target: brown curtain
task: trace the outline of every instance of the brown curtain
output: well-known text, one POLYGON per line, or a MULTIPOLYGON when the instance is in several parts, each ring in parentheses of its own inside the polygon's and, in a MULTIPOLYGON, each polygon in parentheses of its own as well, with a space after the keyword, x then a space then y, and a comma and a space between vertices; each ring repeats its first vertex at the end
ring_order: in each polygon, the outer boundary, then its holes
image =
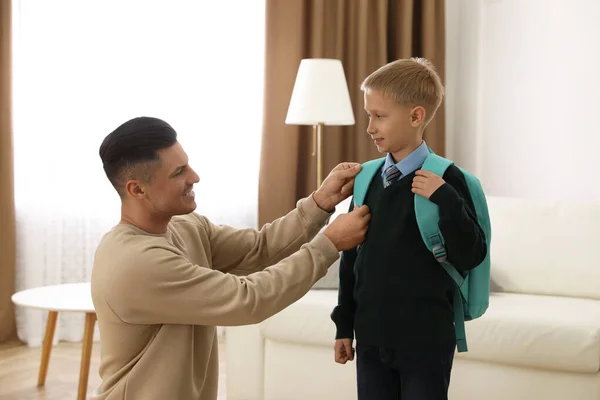
POLYGON ((0 0, 0 135, 0 343, 16 338, 14 310, 10 297, 14 293, 15 275, 15 220, 13 186, 12 124, 11 115, 11 0, 0 0))
MULTIPOLYGON (((363 162, 380 156, 366 134, 367 119, 363 107, 363 95, 359 86, 364 78, 381 66, 396 59, 417 56, 425 57, 432 61, 444 82, 445 36, 444 0, 266 0, 266 44, 263 134, 259 191, 259 225, 267 223, 291 210, 298 199, 306 196, 316 189, 316 160, 312 155, 312 127, 285 125, 285 119, 300 61, 304 58, 334 58, 342 60, 357 124, 347 127, 325 126, 323 136, 323 179, 334 166, 343 161, 363 162)), ((426 130, 425 139, 436 153, 444 156, 444 103, 426 130)))
POLYGON ((14 293, 15 275, 15 221, 13 179, 12 130, 11 105, 11 0, 0 0, 0 140, 0 343, 16 338, 16 332, 14 310, 10 297, 14 293))

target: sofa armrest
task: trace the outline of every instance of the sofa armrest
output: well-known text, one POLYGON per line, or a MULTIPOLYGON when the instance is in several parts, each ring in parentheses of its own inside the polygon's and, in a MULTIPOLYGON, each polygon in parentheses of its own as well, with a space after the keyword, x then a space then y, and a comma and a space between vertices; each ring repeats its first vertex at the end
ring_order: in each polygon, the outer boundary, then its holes
POLYGON ((245 326, 227 327, 225 331, 225 336, 226 344, 225 348, 226 364, 226 391, 228 400, 260 400, 263 398, 264 384, 264 338, 262 337, 259 324, 245 326))

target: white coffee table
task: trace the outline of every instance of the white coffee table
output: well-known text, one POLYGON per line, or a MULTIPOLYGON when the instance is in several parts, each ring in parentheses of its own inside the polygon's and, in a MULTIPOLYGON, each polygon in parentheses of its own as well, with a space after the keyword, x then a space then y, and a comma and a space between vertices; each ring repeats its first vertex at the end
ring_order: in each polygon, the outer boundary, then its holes
POLYGON ((13 294, 11 298, 15 305, 48 311, 48 315, 38 378, 38 386, 44 386, 46 377, 56 323, 59 312, 84 312, 86 316, 82 349, 78 393, 78 400, 84 400, 86 396, 92 348, 94 327, 96 320, 96 315, 91 296, 90 283, 74 283, 45 286, 24 290, 13 294))

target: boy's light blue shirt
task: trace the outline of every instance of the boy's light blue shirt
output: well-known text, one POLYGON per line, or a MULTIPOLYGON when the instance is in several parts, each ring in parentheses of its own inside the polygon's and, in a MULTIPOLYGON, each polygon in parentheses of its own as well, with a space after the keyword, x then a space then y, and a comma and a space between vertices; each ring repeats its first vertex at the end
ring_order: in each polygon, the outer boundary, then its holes
POLYGON ((422 141, 421 145, 402 160, 395 164, 391 153, 388 153, 383 167, 381 175, 383 180, 384 186, 386 182, 385 176, 385 172, 390 166, 394 165, 398 168, 401 173, 400 179, 420 168, 429 154, 429 151, 425 141, 422 141))

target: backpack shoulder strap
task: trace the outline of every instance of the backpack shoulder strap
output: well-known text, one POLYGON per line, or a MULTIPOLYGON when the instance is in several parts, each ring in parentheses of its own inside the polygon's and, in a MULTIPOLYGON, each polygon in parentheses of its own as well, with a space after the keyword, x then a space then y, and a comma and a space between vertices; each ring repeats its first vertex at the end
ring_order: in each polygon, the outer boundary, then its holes
MULTIPOLYGON (((467 351, 466 336, 464 324, 464 319, 463 286, 465 286, 465 279, 447 260, 444 237, 439 229, 439 209, 437 205, 422 196, 415 194, 415 214, 423 241, 427 247, 433 254, 436 259, 456 284, 453 301, 454 309, 454 319, 458 351, 461 352, 467 351)), ((430 153, 423 164, 422 169, 432 172, 438 176, 442 177, 449 166, 453 164, 452 161, 439 156, 430 151, 430 153)))
POLYGON ((440 156, 430 151, 430 153, 425 160, 421 169, 429 171, 443 178, 443 176, 447 169, 451 165, 455 163, 450 160, 440 156))
MULTIPOLYGON (((427 247, 433 254, 436 259, 442 266, 457 284, 460 288, 464 282, 462 275, 452 266, 447 261, 444 238, 439 229, 439 209, 437 205, 425 198, 419 195, 415 195, 415 214, 423 241, 427 247)), ((453 164, 452 161, 439 156, 431 152, 423 164, 422 169, 432 172, 438 176, 442 177, 449 166, 453 164)))
POLYGON ((354 194, 353 192, 354 205, 358 206, 362 206, 369 186, 373 178, 379 170, 385 161, 385 157, 380 159, 371 160, 363 164, 362 163, 362 168, 358 175, 356 176, 354 184, 354 194))

